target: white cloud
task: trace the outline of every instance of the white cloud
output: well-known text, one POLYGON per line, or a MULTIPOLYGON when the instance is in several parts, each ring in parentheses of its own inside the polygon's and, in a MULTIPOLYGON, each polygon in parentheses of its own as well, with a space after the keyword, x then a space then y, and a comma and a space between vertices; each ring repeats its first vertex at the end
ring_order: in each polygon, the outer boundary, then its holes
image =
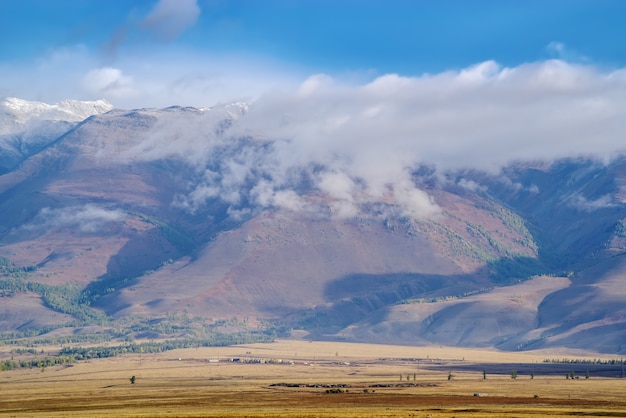
POLYGON ((588 199, 580 193, 576 193, 567 197, 566 201, 569 206, 583 212, 593 212, 600 209, 604 209, 609 208, 617 206, 610 195, 605 195, 593 200, 588 199))
POLYGON ((626 70, 605 72, 593 67, 551 60, 508 68, 489 62, 458 71, 415 77, 384 75, 364 85, 338 85, 333 88, 319 88, 319 76, 303 82, 307 95, 297 88, 293 94, 265 96, 252 105, 240 128, 270 138, 284 138, 292 158, 327 160, 333 158, 342 160, 357 175, 376 172, 382 177, 401 167, 421 162, 434 164, 444 169, 466 168, 497 169, 508 162, 515 160, 561 157, 584 154, 609 154, 624 147, 626 111, 626 70))
POLYGON ((117 108, 128 109, 151 107, 167 107, 173 105, 207 107, 236 100, 253 101, 265 92, 290 89, 297 85, 303 76, 285 65, 267 59, 231 54, 204 53, 198 54, 191 50, 182 50, 171 44, 146 44, 136 45, 128 43, 119 49, 114 63, 102 64, 102 55, 81 45, 52 49, 36 59, 10 62, 0 60, 0 95, 52 103, 67 99, 92 100, 105 98, 117 108))
POLYGON ((545 47, 547 51, 555 56, 560 58, 564 52, 565 50, 565 46, 562 42, 552 41, 545 47))
POLYGON ((301 98, 305 98, 313 96, 320 93, 327 92, 331 91, 335 87, 333 80, 330 76, 323 74, 317 74, 307 78, 298 88, 296 91, 296 96, 301 98))
POLYGON ((552 41, 546 46, 546 50, 551 57, 558 59, 566 60, 572 62, 583 62, 588 61, 588 57, 587 57, 568 47, 564 43, 556 41, 552 41))
MULTIPOLYGON (((503 165, 516 160, 548 160, 586 154, 610 159, 615 152, 624 150, 626 110, 626 70, 604 71, 591 66, 552 60, 504 68, 491 61, 460 70, 416 77, 385 75, 364 84, 350 84, 326 75, 316 75, 293 87, 260 96, 223 136, 214 134, 216 124, 226 114, 221 110, 191 118, 181 117, 158 126, 139 147, 135 157, 154 159, 169 156, 184 159, 205 173, 177 203, 191 209, 198 208, 208 199, 221 198, 236 210, 248 204, 308 211, 321 207, 338 217, 355 217, 363 208, 381 204, 398 209, 401 215, 419 218, 437 213, 437 205, 413 182, 412 171, 421 164, 433 165, 440 171, 463 169, 499 170, 503 165)), ((481 186, 465 182, 458 185, 471 189, 481 186)), ((585 205, 592 208, 607 202, 601 200, 585 205)), ((529 186, 529 191, 536 192, 537 186, 529 186)))
POLYGON ((201 12, 196 0, 159 0, 153 9, 143 21, 141 26, 154 34, 159 40, 173 40, 182 34, 185 30, 194 25, 201 12))
POLYGON ((292 190, 272 190, 271 187, 267 189, 271 194, 268 201, 258 200, 256 201, 264 207, 278 207, 296 212, 301 212, 310 209, 302 197, 292 190))
POLYGON ((81 79, 89 67, 97 65, 88 48, 81 44, 72 46, 62 47, 47 51, 42 55, 31 61, 0 61, 0 82, 6 95, 23 99, 41 101, 48 103, 56 103, 66 99, 83 99, 87 100, 100 98, 92 95, 86 96, 80 94, 80 85, 76 81, 81 79))
POLYGON ((115 99, 132 97, 138 94, 133 87, 133 81, 131 77, 124 75, 120 69, 108 67, 92 69, 82 78, 82 85, 84 89, 100 96, 107 96, 115 99))
MULTIPOLYGON (((555 59, 506 68, 490 60, 464 69, 410 77, 390 73, 361 84, 322 74, 294 81, 299 76, 277 64, 236 57, 195 56, 176 53, 164 46, 160 51, 147 51, 121 58, 114 67, 99 67, 81 47, 54 55, 72 56, 80 66, 66 72, 60 60, 52 56, 35 70, 23 70, 37 83, 56 79, 41 74, 59 74, 57 93, 83 76, 79 97, 105 97, 120 107, 164 107, 175 104, 205 107, 232 98, 249 97, 251 101, 248 112, 222 136, 214 134, 216 125, 228 112, 178 116, 157 126, 133 152, 145 159, 172 157, 186 160, 202 174, 186 195, 179 197, 176 203, 194 210, 210 199, 223 198, 236 211, 248 203, 306 211, 322 203, 337 216, 349 217, 375 202, 396 206, 407 216, 422 216, 436 211, 436 204, 411 181, 411 170, 423 163, 437 167, 439 171, 471 168, 495 171, 511 161, 593 155, 607 160, 626 147, 626 69, 609 70, 555 59), (302 195, 303 181, 309 189, 326 196, 326 201, 302 195), (233 138, 254 137, 246 143, 233 142, 233 138)), ((27 77, 8 74, 6 84, 27 77)), ((4 67, 0 67, 0 77, 7 74, 4 67)))
POLYGON ((462 178, 458 180, 456 184, 461 187, 471 192, 477 192, 482 193, 487 191, 487 187, 479 184, 474 181, 465 179, 466 178, 462 178))
POLYGON ((43 208, 38 214, 33 222, 24 226, 26 230, 41 232, 57 229, 70 229, 77 232, 84 233, 95 233, 112 224, 123 222, 126 216, 123 211, 115 209, 108 209, 95 205, 87 204, 89 205, 67 207, 59 209, 43 208))

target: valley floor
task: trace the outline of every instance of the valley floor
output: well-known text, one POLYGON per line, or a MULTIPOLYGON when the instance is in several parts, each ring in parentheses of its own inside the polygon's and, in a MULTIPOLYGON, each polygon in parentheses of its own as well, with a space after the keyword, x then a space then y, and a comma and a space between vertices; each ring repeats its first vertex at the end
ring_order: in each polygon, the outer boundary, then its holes
MULTIPOLYGON (((568 379, 560 370, 541 368, 547 358, 587 360, 594 358, 590 353, 564 353, 550 352, 512 353, 439 347, 408 347, 376 345, 296 341, 279 341, 275 343, 227 347, 176 350, 158 354, 135 354, 38 369, 18 369, 0 372, 0 416, 82 416, 279 417, 337 417, 454 416, 507 417, 626 416, 626 379, 620 378, 620 368, 611 369, 616 377, 599 377, 593 367, 587 380, 581 373, 580 364, 572 363, 577 379, 568 379), (511 374, 520 371, 514 380, 511 374)), ((27 354, 10 353, 10 347, 0 347, 0 357, 12 355, 16 358, 27 354)))

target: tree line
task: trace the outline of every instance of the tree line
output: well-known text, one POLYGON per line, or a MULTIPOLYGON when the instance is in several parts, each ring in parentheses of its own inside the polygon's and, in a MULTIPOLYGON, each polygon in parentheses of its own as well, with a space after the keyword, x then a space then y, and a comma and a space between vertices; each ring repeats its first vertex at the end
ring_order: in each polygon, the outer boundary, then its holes
POLYGON ((278 335, 274 330, 242 332, 232 334, 214 333, 211 338, 203 339, 180 339, 155 342, 127 343, 114 346, 80 347, 64 347, 55 355, 50 355, 46 357, 23 360, 5 360, 0 362, 0 372, 17 368, 31 368, 36 367, 43 368, 58 365, 70 364, 77 361, 113 357, 125 354, 152 353, 159 353, 176 349, 206 347, 214 347, 244 344, 273 342, 278 335))

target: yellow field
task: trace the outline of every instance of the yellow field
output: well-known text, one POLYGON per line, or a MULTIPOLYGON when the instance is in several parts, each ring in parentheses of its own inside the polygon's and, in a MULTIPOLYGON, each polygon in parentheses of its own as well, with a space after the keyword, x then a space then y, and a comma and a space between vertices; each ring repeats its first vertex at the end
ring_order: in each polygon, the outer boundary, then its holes
MULTIPOLYGON (((507 417, 626 416, 626 379, 597 378, 568 380, 563 376, 521 376, 514 380, 508 375, 489 375, 485 381, 480 371, 453 372, 454 377, 449 381, 447 366, 476 363, 540 363, 543 359, 559 357, 558 353, 517 354, 436 347, 414 347, 294 341, 279 341, 271 344, 255 344, 243 346, 178 350, 160 354, 132 355, 80 362, 70 366, 0 372, 0 416, 88 416, 275 417, 286 416, 319 417, 473 416, 480 417, 507 417), (130 376, 136 376, 135 384, 130 383, 130 376), (334 390, 343 393, 325 393, 334 390)), ((576 353, 575 358, 583 358, 585 353, 576 353)))

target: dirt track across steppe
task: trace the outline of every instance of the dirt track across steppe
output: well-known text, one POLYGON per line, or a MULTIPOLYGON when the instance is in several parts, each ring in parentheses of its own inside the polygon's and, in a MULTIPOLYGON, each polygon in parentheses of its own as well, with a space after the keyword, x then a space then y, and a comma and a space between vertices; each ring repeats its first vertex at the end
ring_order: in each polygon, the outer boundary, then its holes
MULTIPOLYGON (((458 416, 491 417, 511 417, 626 416, 626 380, 619 377, 598 377, 591 371, 588 379, 575 370, 576 379, 566 379, 565 374, 543 373, 541 367, 545 359, 564 358, 584 360, 595 358, 590 353, 512 353, 439 347, 413 347, 283 340, 276 343, 214 348, 185 349, 146 355, 136 354, 39 369, 18 369, 0 372, 0 417, 95 416, 99 417, 150 416, 213 417, 447 417, 458 416), (508 367, 519 367, 517 378, 513 379, 508 367), (130 377, 135 376, 135 383, 131 384, 130 377)), ((1 347, 0 357, 10 355, 6 347, 1 347)))

